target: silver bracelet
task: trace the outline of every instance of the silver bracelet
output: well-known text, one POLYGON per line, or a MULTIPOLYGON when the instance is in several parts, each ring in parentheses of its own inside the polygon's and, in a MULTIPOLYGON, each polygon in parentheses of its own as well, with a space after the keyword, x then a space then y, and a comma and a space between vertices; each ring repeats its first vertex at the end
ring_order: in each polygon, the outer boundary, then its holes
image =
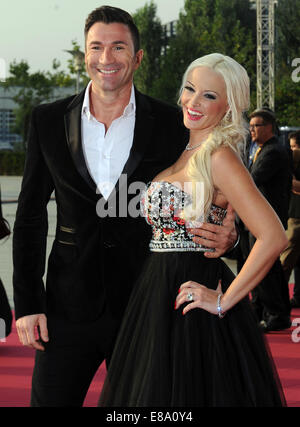
POLYGON ((223 294, 221 292, 219 295, 218 293, 217 304, 217 309, 218 317, 221 319, 225 316, 226 312, 223 312, 221 306, 221 298, 223 294))

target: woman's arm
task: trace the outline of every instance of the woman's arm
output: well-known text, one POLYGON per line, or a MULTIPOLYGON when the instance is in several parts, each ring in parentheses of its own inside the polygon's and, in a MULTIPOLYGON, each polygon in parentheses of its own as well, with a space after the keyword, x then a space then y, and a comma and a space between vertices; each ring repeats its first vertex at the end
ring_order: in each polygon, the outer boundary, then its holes
POLYGON ((232 307, 252 290, 265 276, 281 252, 285 248, 288 243, 283 226, 275 212, 256 187, 250 175, 236 154, 229 148, 221 148, 212 155, 212 175, 214 184, 223 194, 228 201, 233 207, 250 232, 256 237, 256 241, 241 271, 233 281, 223 296, 222 301, 222 309, 225 311, 232 307))
MULTIPOLYGON (((237 155, 228 146, 217 150, 212 156, 212 174, 214 185, 224 196, 232 206, 251 233, 256 237, 256 241, 243 267, 237 276, 232 282, 222 297, 222 311, 227 311, 248 294, 266 275, 281 252, 287 245, 288 241, 283 227, 278 217, 272 208, 256 187, 250 175, 237 155)), ((183 314, 194 308, 201 308, 217 315, 217 299, 221 289, 220 283, 216 290, 208 289, 205 285, 190 281, 181 285, 179 294, 176 300, 176 309, 186 301, 187 294, 192 292, 195 300, 184 307, 183 314)))

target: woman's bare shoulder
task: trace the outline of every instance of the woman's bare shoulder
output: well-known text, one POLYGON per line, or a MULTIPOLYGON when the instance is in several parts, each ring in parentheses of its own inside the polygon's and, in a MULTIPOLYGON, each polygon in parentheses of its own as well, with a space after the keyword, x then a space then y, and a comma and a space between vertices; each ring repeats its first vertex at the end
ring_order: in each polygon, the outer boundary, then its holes
POLYGON ((212 168, 217 168, 222 167, 231 166, 235 165, 240 167, 244 167, 241 159, 239 155, 234 149, 229 146, 222 146, 218 148, 212 153, 212 168))

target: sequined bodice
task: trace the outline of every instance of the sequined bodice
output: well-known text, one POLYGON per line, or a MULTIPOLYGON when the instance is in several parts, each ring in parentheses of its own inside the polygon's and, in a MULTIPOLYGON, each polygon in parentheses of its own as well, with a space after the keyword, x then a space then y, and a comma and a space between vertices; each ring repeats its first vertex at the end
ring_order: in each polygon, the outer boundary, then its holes
MULTIPOLYGON (((148 223, 152 228, 152 239, 150 243, 150 251, 207 251, 211 250, 193 242, 193 235, 188 232, 186 226, 186 221, 180 217, 180 212, 187 206, 192 203, 192 198, 188 193, 183 191, 175 185, 165 181, 156 181, 148 184, 141 200, 141 207, 143 215, 148 223)), ((211 205, 207 221, 221 226, 227 210, 215 205, 211 205)))

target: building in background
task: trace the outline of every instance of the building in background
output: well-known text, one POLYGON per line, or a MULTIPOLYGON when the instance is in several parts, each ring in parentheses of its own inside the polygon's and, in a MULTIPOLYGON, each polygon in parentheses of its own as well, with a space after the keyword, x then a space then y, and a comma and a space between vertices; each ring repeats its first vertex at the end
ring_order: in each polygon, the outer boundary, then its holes
POLYGON ((17 105, 12 98, 16 95, 16 90, 12 89, 8 90, 0 86, 0 150, 11 150, 17 143, 21 142, 21 137, 13 132, 15 121, 15 116, 14 111, 17 107, 17 105))
MULTIPOLYGON (((13 150, 18 144, 22 142, 22 137, 14 132, 15 120, 15 114, 14 112, 18 107, 17 103, 13 100, 16 95, 19 88, 15 87, 7 89, 0 85, 0 150, 13 150)), ((64 88, 56 88, 50 101, 54 101, 58 99, 66 97, 73 94, 74 90, 70 87, 64 88)))

